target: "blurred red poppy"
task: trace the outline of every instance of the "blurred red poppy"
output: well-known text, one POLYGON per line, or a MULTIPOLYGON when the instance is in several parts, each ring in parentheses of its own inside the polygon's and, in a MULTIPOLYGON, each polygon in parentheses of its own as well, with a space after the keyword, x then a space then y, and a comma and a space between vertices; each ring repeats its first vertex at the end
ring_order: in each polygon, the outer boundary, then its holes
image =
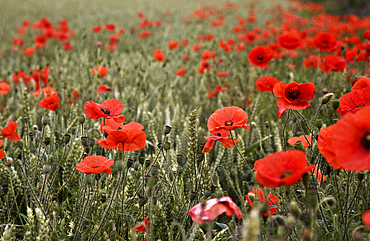
POLYGON ((275 85, 273 91, 274 95, 280 98, 275 102, 279 108, 278 113, 280 119, 287 109, 299 110, 303 110, 312 106, 306 101, 312 99, 313 99, 315 94, 315 86, 312 82, 299 84, 295 82, 290 83, 286 85, 285 83, 280 82, 275 85))
POLYGON ((14 38, 12 42, 14 46, 15 45, 21 47, 23 46, 24 42, 24 40, 23 39, 18 37, 19 38, 14 38))
POLYGON ((177 48, 178 44, 178 42, 174 41, 168 41, 167 44, 171 50, 173 50, 177 48))
POLYGON ((31 95, 37 97, 38 97, 41 89, 42 95, 43 96, 48 96, 46 97, 53 95, 51 94, 55 92, 55 89, 53 87, 49 86, 42 88, 36 91, 31 95))
POLYGON ((216 52, 211 50, 205 50, 201 55, 201 59, 204 60, 211 59, 215 59, 216 57, 216 52))
POLYGON ((294 145, 298 142, 302 142, 303 146, 303 148, 307 148, 312 142, 311 143, 312 138, 311 135, 302 135, 298 137, 296 136, 292 138, 291 138, 287 141, 290 145, 294 147, 294 145))
POLYGON ((115 24, 106 24, 105 26, 105 30, 109 32, 113 32, 114 31, 116 27, 115 24))
POLYGON ((249 52, 248 59, 250 62, 250 63, 254 65, 262 68, 265 69, 268 67, 268 62, 274 57, 274 53, 273 52, 270 48, 263 46, 256 46, 249 52))
POLYGON ((137 36, 141 39, 142 39, 150 37, 151 33, 149 30, 144 30, 137 36))
MULTIPOLYGON (((0 161, 5 155, 5 151, 1 149, 0 152, 0 161)), ((0 140, 0 148, 4 143, 4 141, 0 140)))
POLYGON ((312 68, 316 69, 319 63, 320 59, 318 56, 310 55, 309 57, 303 60, 303 65, 307 68, 312 68))
POLYGON ((370 78, 366 77, 367 76, 363 76, 359 75, 360 79, 356 81, 352 87, 351 91, 359 90, 360 89, 370 87, 370 78))
POLYGON ((93 156, 88 156, 86 157, 80 162, 76 165, 76 170, 80 171, 87 175, 94 174, 100 174, 101 172, 105 172, 108 176, 111 172, 113 170, 109 167, 114 164, 114 161, 105 157, 98 155, 99 156, 91 155, 93 156))
POLYGON ((24 54, 28 57, 31 57, 33 53, 34 54, 36 52, 36 48, 34 47, 28 47, 26 48, 25 48, 22 50, 24 54))
POLYGON ((99 78, 101 78, 107 75, 108 71, 107 67, 103 66, 96 66, 96 67, 92 69, 92 74, 97 74, 99 78))
POLYGON ((365 212, 364 212, 362 216, 362 220, 365 225, 366 225, 369 230, 370 230, 370 210, 365 212))
POLYGON ((195 44, 192 46, 192 50, 195 52, 198 52, 201 48, 202 47, 201 44, 195 44))
POLYGON ((320 66, 321 70, 327 73, 327 72, 331 71, 338 72, 342 72, 345 68, 347 65, 347 64, 346 60, 336 55, 327 55, 329 56, 325 56, 323 60, 324 62, 325 63, 320 62, 320 66))
POLYGON ((337 110, 340 115, 342 116, 349 112, 353 112, 351 113, 357 112, 357 111, 370 103, 370 87, 365 87, 367 88, 362 88, 348 93, 340 97, 339 100, 340 104, 337 110))
POLYGON ((233 144, 238 142, 238 140, 234 138, 234 143, 232 138, 227 138, 228 134, 228 132, 223 132, 223 135, 220 134, 222 133, 215 133, 215 135, 206 137, 207 136, 203 137, 207 139, 207 140, 201 153, 208 152, 214 147, 216 141, 220 141, 225 148, 230 148, 234 146, 235 145, 233 144))
POLYGON ((228 76, 229 72, 227 71, 223 72, 219 72, 218 75, 217 73, 218 77, 223 77, 228 76))
POLYGON ((139 232, 145 232, 147 231, 149 227, 148 228, 149 224, 148 226, 149 218, 149 216, 147 216, 144 220, 142 224, 140 224, 133 228, 134 231, 139 232))
POLYGON ((221 87, 221 86, 222 85, 218 84, 213 92, 208 94, 207 97, 210 98, 211 98, 216 95, 220 92, 225 91, 229 88, 225 87, 221 87))
POLYGON ((256 88, 257 88, 259 92, 272 91, 273 91, 275 85, 280 82, 279 80, 273 77, 269 76, 264 76, 256 80, 256 88))
POLYGON ((256 173, 256 179, 259 184, 263 186, 271 188, 278 187, 284 185, 293 185, 301 179, 302 175, 315 168, 315 165, 306 166, 307 164, 306 154, 304 152, 296 150, 292 150, 290 151, 281 151, 273 153, 262 159, 257 160, 254 166, 256 173))
POLYGON ((77 90, 73 90, 72 93, 74 101, 75 100, 79 100, 80 99, 79 95, 79 91, 77 90))
POLYGON ((300 36, 297 34, 291 33, 289 34, 284 34, 280 36, 277 38, 277 42, 279 45, 280 46, 286 49, 291 50, 298 48, 302 43, 300 36))
POLYGON ((322 175, 321 171, 317 168, 317 165, 313 171, 313 175, 316 176, 317 176, 317 182, 320 183, 326 181, 327 179, 325 175, 322 175))
POLYGON ((249 126, 245 125, 248 121, 248 115, 244 110, 240 108, 235 106, 230 107, 225 107, 221 109, 216 110, 208 119, 207 126, 210 131, 212 135, 216 135, 218 133, 222 136, 227 136, 229 133, 229 131, 239 128, 242 128, 249 131, 249 126))
POLYGON ((11 89, 10 85, 5 82, 0 82, 0 95, 7 95, 11 89))
POLYGON ((204 60, 201 62, 201 65, 199 69, 198 70, 199 73, 202 74, 203 74, 206 69, 207 73, 210 69, 210 65, 208 61, 204 60))
POLYGON ((319 48, 322 51, 330 51, 334 50, 339 47, 339 45, 336 40, 334 35, 330 33, 322 32, 323 33, 318 33, 313 39, 313 43, 315 47, 315 48, 319 48))
MULTIPOLYGON (((279 201, 278 197, 274 195, 270 192, 268 195, 268 197, 266 200, 264 194, 261 188, 258 188, 258 197, 260 202, 265 203, 269 206, 268 212, 264 212, 262 215, 267 217, 271 214, 272 215, 279 211, 278 210, 277 206, 279 202, 279 201)), ((250 194, 255 194, 255 190, 254 187, 251 191, 250 190, 246 196, 245 194, 245 197, 249 205, 253 208, 253 202, 250 198, 250 194)))
POLYGON ((242 219, 241 218, 243 214, 235 203, 234 203, 230 197, 226 196, 224 196, 224 197, 207 200, 205 205, 203 208, 201 203, 199 203, 190 209, 188 213, 191 217, 194 222, 199 224, 201 225, 205 222, 209 222, 215 219, 220 215, 223 213, 227 213, 225 214, 230 217, 234 214, 235 214, 238 219, 242 219))
POLYGON ((46 45, 47 41, 47 38, 45 36, 41 35, 36 35, 35 39, 34 40, 37 48, 42 48, 46 45))
POLYGON ((54 111, 58 108, 60 108, 59 102, 59 98, 57 93, 54 93, 50 96, 46 97, 40 101, 38 105, 42 108, 47 109, 53 111, 54 111))
POLYGON ((161 62, 165 61, 166 58, 161 49, 157 49, 153 52, 153 56, 155 60, 161 62))
POLYGON ((106 139, 101 139, 97 141, 98 144, 107 149, 115 149, 117 148, 121 151, 135 151, 145 148, 146 144, 146 135, 144 131, 142 131, 145 127, 136 122, 131 122, 115 129, 108 125, 104 125, 103 129, 108 135, 106 139))
POLYGON ((179 68, 176 73, 177 76, 184 76, 186 74, 186 70, 183 68, 179 68))
POLYGON ((7 138, 9 141, 14 142, 18 142, 20 140, 20 136, 19 135, 16 131, 17 125, 17 123, 12 121, 12 119, 10 119, 7 126, 0 130, 2 138, 7 138))
POLYGON ((102 29, 102 27, 103 26, 100 25, 92 27, 92 31, 95 33, 99 33, 102 29))
POLYGON ((97 94, 100 94, 105 93, 105 92, 110 90, 110 87, 107 85, 100 85, 97 89, 97 94))
POLYGON ((124 115, 118 115, 122 112, 123 108, 123 104, 118 100, 113 98, 105 101, 100 105, 92 101, 87 101, 84 106, 86 116, 91 118, 95 120, 95 119, 102 118, 113 119, 117 122, 124 122, 126 118, 124 115))

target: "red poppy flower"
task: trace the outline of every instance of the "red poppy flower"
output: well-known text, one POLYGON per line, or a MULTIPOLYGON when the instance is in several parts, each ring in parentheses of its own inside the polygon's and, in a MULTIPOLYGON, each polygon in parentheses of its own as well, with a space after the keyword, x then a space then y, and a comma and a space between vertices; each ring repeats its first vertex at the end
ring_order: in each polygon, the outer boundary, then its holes
POLYGON ((28 47, 26 48, 25 48, 22 50, 24 54, 28 57, 32 56, 32 53, 33 55, 36 51, 36 48, 34 47, 28 47))
POLYGON ((67 50, 72 50, 73 48, 72 43, 70 42, 62 42, 63 48, 63 49, 69 51, 67 50))
POLYGON ((149 30, 144 30, 137 36, 141 39, 142 39, 150 37, 151 33, 149 30))
MULTIPOLYGON (((351 171, 362 171, 370 169, 370 124, 368 120, 370 119, 370 106, 366 106, 355 113, 349 113, 345 115, 332 127, 331 134, 331 147, 335 154, 335 163, 341 168, 351 171)), ((328 161, 331 166, 332 164, 328 161)))
POLYGON ((321 59, 317 56, 310 55, 309 57, 303 60, 303 65, 307 68, 312 68, 316 69, 320 60, 321 59))
POLYGON ((49 86, 47 86, 47 87, 39 89, 40 90, 35 91, 32 95, 33 96, 38 97, 41 89, 42 95, 43 96, 45 96, 46 94, 47 97, 53 95, 51 94, 55 92, 55 89, 53 87, 49 86))
POLYGON ((225 87, 221 87, 221 86, 222 85, 218 84, 213 92, 208 94, 207 97, 210 98, 216 95, 220 92, 225 91, 229 88, 225 87))
POLYGON ((104 66, 96 66, 96 67, 92 69, 92 74, 98 74, 98 77, 102 78, 103 77, 107 75, 108 71, 108 69, 104 66))
POLYGON ((344 58, 345 60, 351 62, 356 61, 358 62, 366 60, 365 59, 366 50, 362 50, 358 48, 352 48, 354 49, 350 49, 346 50, 346 52, 344 58))
POLYGON ((363 76, 359 75, 360 79, 356 81, 352 87, 351 91, 359 90, 360 89, 370 87, 370 78, 363 76))
POLYGON ((73 90, 72 95, 73 95, 73 99, 75 100, 79 100, 80 99, 79 95, 79 91, 77 90, 73 90))
POLYGON ((201 48, 202 47, 201 44, 195 44, 192 46, 192 50, 195 52, 198 52, 201 48))
POLYGON ((260 185, 271 188, 278 187, 284 185, 293 185, 301 179, 302 175, 315 168, 315 165, 306 166, 307 164, 306 154, 304 152, 296 150, 289 151, 281 151, 273 153, 262 159, 257 160, 254 166, 256 173, 256 179, 260 185))
POLYGON ((177 48, 178 44, 178 42, 174 41, 168 41, 167 43, 169 47, 169 49, 170 47, 172 51, 173 50, 177 48))
POLYGON ((204 60, 211 59, 215 59, 216 57, 216 52, 211 50, 205 50, 201 55, 201 59, 204 60))
POLYGON ((94 33, 98 33, 102 30, 102 26, 99 25, 97 26, 92 27, 92 30, 94 33))
POLYGON ((153 56, 155 60, 161 62, 165 61, 166 58, 161 49, 157 49, 153 52, 153 56))
POLYGON ((59 98, 57 93, 53 93, 51 96, 47 97, 46 97, 40 101, 38 105, 42 108, 47 109, 53 111, 57 110, 56 109, 56 108, 60 108, 59 102, 59 98))
POLYGON ((259 92, 269 91, 273 91, 275 85, 280 82, 279 80, 273 77, 269 76, 265 76, 256 80, 256 86, 259 92))
POLYGON ((313 43, 315 47, 316 48, 318 48, 322 51, 331 51, 336 49, 339 45, 336 40, 334 35, 330 33, 322 32, 323 33, 318 33, 313 39, 313 43))
POLYGON ((123 104, 118 100, 112 98, 105 101, 100 105, 92 101, 87 101, 84 106, 85 111, 85 115, 93 119, 104 118, 110 119, 111 118, 115 120, 117 122, 124 122, 126 118, 126 117, 122 115, 118 115, 122 112, 123 108, 123 104))
POLYGON ((229 133, 225 132, 224 132, 222 137, 221 134, 222 133, 217 133, 213 136, 205 137, 207 136, 203 137, 207 139, 207 140, 201 153, 208 152, 214 147, 216 141, 220 141, 225 148, 230 148, 234 146, 235 145, 233 144, 238 142, 238 140, 234 138, 234 143, 232 139, 233 138, 227 138, 228 134, 229 133))
POLYGON ((7 95, 11 89, 10 85, 5 82, 0 82, 0 95, 7 95))
POLYGON ((249 126, 245 125, 248 121, 248 115, 244 110, 240 108, 235 106, 225 107, 221 109, 216 110, 208 119, 207 126, 210 131, 212 135, 217 135, 218 132, 222 136, 226 136, 229 134, 228 132, 237 128, 242 128, 249 131, 249 126))
MULTIPOLYGON (((270 208, 269 207, 269 212, 265 212, 261 215, 268 217, 270 214, 272 215, 279 211, 278 210, 276 207, 278 205, 279 201, 278 197, 274 195, 270 192, 267 199, 265 199, 264 194, 261 188, 258 188, 258 195, 259 201, 263 203, 267 203, 270 208)), ((249 191, 247 195, 245 195, 247 201, 249 205, 253 208, 253 203, 251 199, 250 198, 249 194, 255 194, 255 190, 254 188, 250 191, 249 191)))
MULTIPOLYGON (((5 151, 4 150, 0 150, 0 161, 5 155, 5 151)), ((0 148, 4 143, 1 139, 0 142, 0 148)))
POLYGON ((274 86, 273 92, 276 97, 281 97, 275 102, 279 108, 278 115, 280 119, 287 109, 300 110, 312 107, 307 101, 308 100, 313 99, 315 94, 315 87, 312 82, 299 84, 295 82, 290 83, 286 85, 285 83, 279 82, 274 86))
POLYGON ((119 35, 115 34, 111 34, 109 37, 110 45, 116 45, 118 43, 119 39, 119 35))
POLYGON ((218 77, 224 77, 228 75, 230 73, 227 71, 223 72, 219 72, 218 75, 217 73, 218 77))
POLYGON ((14 38, 12 42, 14 46, 15 45, 21 47, 23 46, 24 42, 24 40, 23 39, 18 37, 19 38, 14 38))
POLYGON ((230 197, 226 196, 219 198, 214 198, 206 201, 206 203, 204 207, 203 208, 201 203, 200 203, 191 208, 188 213, 191 217, 194 222, 199 224, 201 225, 205 222, 209 222, 213 220, 223 213, 227 213, 225 214, 230 217, 234 214, 235 214, 238 219, 241 219, 242 215, 242 213, 238 207, 232 200, 230 197))
POLYGON ((303 146, 303 148, 307 148, 312 142, 311 143, 312 137, 309 135, 300 135, 302 136, 290 138, 287 142, 292 146, 294 147, 295 143, 300 142, 302 142, 303 146), (307 141, 308 139, 308 143, 307 141))
POLYGON ((106 31, 111 32, 113 32, 114 31, 116 26, 114 25, 116 24, 106 24, 105 27, 106 31))
POLYGON ((113 129, 111 126, 107 125, 103 127, 103 131, 105 131, 108 135, 106 139, 101 139, 97 141, 98 144, 107 149, 113 149, 118 148, 122 151, 136 151, 145 148, 146 144, 146 135, 144 131, 142 131, 145 127, 140 124, 135 122, 131 122, 116 129, 113 129), (124 150, 121 149, 124 145, 124 150))
POLYGON ((179 68, 176 73, 177 76, 184 76, 186 74, 186 70, 183 68, 179 68))
POLYGON ((339 98, 340 104, 337 110, 340 115, 342 116, 349 112, 353 112, 352 113, 356 112, 364 106, 369 104, 370 102, 370 87, 366 87, 361 89, 350 92, 346 94, 339 98))
POLYGON ((321 70, 327 73, 327 72, 331 71, 338 72, 342 72, 345 68, 347 65, 347 64, 346 60, 336 55, 329 55, 325 57, 324 56, 323 62, 324 60, 324 63, 320 62, 320 66, 321 70))
POLYGON ((47 38, 43 35, 36 35, 35 40, 34 38, 37 49, 38 48, 42 48, 46 45, 47 41, 47 38))
POLYGON ((318 138, 317 145, 320 152, 325 158, 329 165, 336 169, 342 168, 341 167, 341 166, 336 160, 336 155, 332 145, 332 137, 333 127, 335 126, 329 126, 329 127, 321 129, 318 138))
POLYGON ((210 65, 208 61, 205 60, 201 62, 201 65, 199 69, 198 70, 199 73, 202 74, 203 74, 206 69, 207 73, 210 69, 210 65))
POLYGON ((248 59, 250 62, 250 63, 254 65, 262 68, 265 69, 268 67, 268 62, 274 57, 274 53, 273 52, 270 48, 263 46, 256 46, 249 52, 248 59))
POLYGON ((322 175, 321 171, 317 168, 317 165, 313 171, 313 175, 316 176, 317 176, 317 182, 320 183, 326 181, 327 179, 325 175, 322 175))
POLYGON ((92 174, 100 174, 101 172, 105 172, 108 176, 111 172, 113 170, 109 167, 114 164, 114 161, 105 157, 98 155, 99 156, 91 155, 93 156, 88 156, 84 158, 81 162, 76 165, 76 170, 80 171, 87 175, 92 174))
POLYGON ((105 92, 110 90, 110 87, 107 85, 100 85, 97 89, 97 93, 100 94, 105 93, 105 92))
POLYGON ((147 216, 144 220, 142 224, 138 225, 132 229, 135 231, 138 232, 145 232, 147 231, 149 227, 148 226, 149 216, 147 216))
POLYGON ((21 139, 20 138, 19 134, 15 131, 17 127, 17 123, 12 121, 12 119, 10 119, 7 126, 0 130, 1 134, 3 139, 6 138, 10 141, 13 142, 17 142, 21 139))
POLYGON ((365 212, 364 212, 362 216, 362 220, 365 225, 366 225, 369 230, 370 230, 370 210, 365 212))
POLYGON ((300 36, 298 34, 294 34, 293 33, 289 34, 284 34, 280 36, 277 38, 277 42, 279 45, 280 46, 286 49, 291 50, 298 48, 302 43, 300 36))

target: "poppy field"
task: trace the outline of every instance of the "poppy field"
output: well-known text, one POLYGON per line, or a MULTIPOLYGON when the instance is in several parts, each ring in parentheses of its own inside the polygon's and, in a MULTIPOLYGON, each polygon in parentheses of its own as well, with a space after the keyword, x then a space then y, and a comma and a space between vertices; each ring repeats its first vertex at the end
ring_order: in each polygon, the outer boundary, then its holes
POLYGON ((361 17, 351 14, 339 16, 326 13, 322 5, 296 0, 279 2, 271 0, 255 1, 190 1, 186 3, 166 1, 130 1, 124 6, 121 1, 77 1, 67 0, 57 3, 41 0, 29 1, 14 0, 3 4, 4 14, 0 20, 2 44, 0 50, 0 240, 315 240, 368 240, 370 225, 370 17, 361 17))

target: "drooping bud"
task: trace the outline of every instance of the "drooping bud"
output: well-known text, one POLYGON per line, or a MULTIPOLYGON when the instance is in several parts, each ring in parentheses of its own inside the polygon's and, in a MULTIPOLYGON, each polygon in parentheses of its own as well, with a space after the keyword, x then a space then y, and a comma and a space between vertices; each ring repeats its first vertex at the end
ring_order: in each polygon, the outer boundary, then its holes
POLYGON ((335 205, 336 203, 336 199, 333 197, 325 197, 322 201, 322 202, 327 204, 331 207, 335 205))
POLYGON ((50 173, 51 171, 51 165, 48 163, 44 163, 43 168, 43 173, 46 174, 50 173))
POLYGON ((334 95, 333 93, 329 93, 325 95, 324 95, 321 101, 322 105, 324 105, 328 103, 334 95))
POLYGON ((299 210, 298 203, 295 201, 291 201, 289 206, 291 211, 291 213, 295 219, 298 219, 300 217, 301 213, 300 208, 299 210))
POLYGON ((307 203, 312 207, 315 208, 317 206, 318 202, 315 188, 311 188, 311 187, 307 189, 306 198, 307 203))

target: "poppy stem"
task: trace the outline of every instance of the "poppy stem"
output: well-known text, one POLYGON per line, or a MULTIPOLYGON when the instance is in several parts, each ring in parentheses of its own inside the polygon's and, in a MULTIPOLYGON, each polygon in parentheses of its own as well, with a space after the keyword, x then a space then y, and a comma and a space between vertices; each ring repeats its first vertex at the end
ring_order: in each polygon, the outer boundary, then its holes
MULTIPOLYGON (((297 119, 299 120, 299 119, 296 115, 295 113, 297 113, 303 120, 306 126, 306 127, 310 133, 311 133, 312 137, 316 139, 312 130, 309 126, 304 116, 298 111, 292 111, 292 112, 297 119)), ((308 143, 310 143, 309 141, 308 143)))
POLYGON ((246 165, 250 172, 251 173, 253 172, 251 168, 249 166, 247 161, 243 156, 236 145, 236 144, 233 137, 233 133, 234 132, 230 131, 231 138, 234 145, 234 147, 240 156, 244 161, 246 165))

